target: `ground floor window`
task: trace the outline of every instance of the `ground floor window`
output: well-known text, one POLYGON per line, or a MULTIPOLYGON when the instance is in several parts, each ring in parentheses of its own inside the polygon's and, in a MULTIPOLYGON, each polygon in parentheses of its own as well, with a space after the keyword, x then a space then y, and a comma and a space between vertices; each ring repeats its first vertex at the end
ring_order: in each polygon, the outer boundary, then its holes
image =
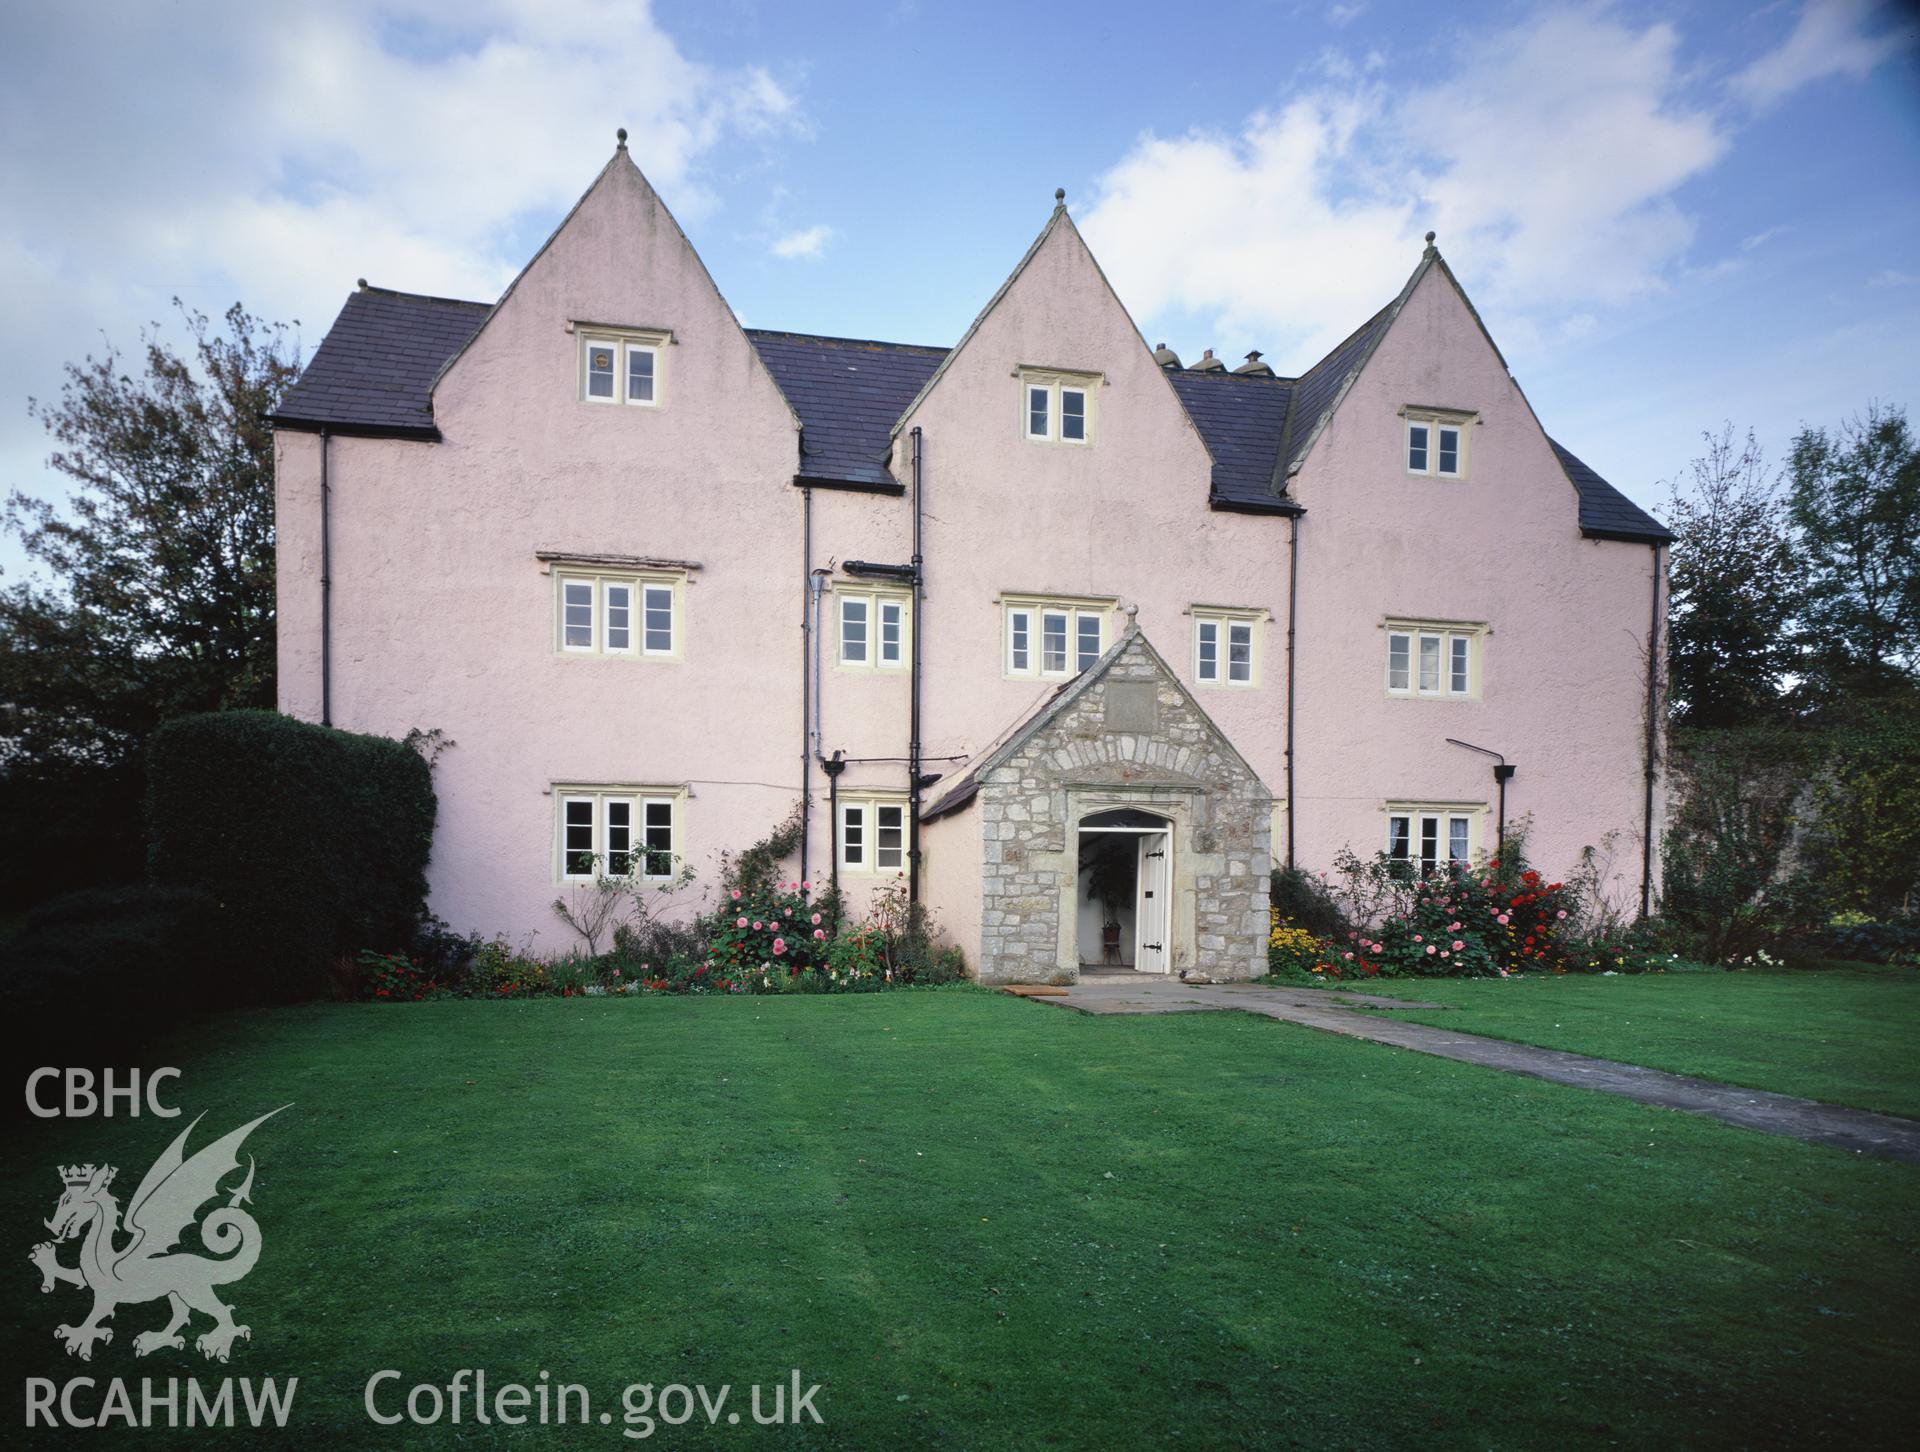
POLYGON ((1469 865, 1477 846, 1477 824, 1485 806, 1474 804, 1395 804, 1388 807, 1386 853, 1392 861, 1415 866, 1423 873, 1438 871, 1443 865, 1469 865))
POLYGON ((869 795, 841 798, 839 805, 839 863, 843 872, 858 873, 901 872, 905 867, 906 805, 904 797, 869 795))
POLYGON ((682 855, 679 842, 680 794, 661 791, 570 786, 556 791, 558 877, 564 881, 584 882, 598 878, 631 876, 660 881, 672 876, 676 859, 682 855))

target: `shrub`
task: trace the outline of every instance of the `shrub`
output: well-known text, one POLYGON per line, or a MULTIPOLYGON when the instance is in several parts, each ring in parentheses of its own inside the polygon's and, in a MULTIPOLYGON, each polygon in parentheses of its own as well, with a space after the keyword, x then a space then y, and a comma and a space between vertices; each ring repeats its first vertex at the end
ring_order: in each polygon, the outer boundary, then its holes
POLYGON ((1340 954, 1333 944, 1305 928, 1282 917, 1279 906, 1270 908, 1270 926, 1267 957, 1269 974, 1278 977, 1299 977, 1307 975, 1345 976, 1339 970, 1340 954))
MULTIPOLYGON (((611 950, 604 954, 575 954, 549 963, 532 958, 503 940, 458 939, 432 920, 408 953, 362 951, 357 960, 357 996, 382 1001, 410 1001, 445 996, 508 998, 636 993, 839 993, 958 982, 968 976, 960 950, 936 943, 928 913, 907 901, 904 879, 882 887, 865 922, 845 927, 837 892, 814 893, 810 882, 766 880, 756 887, 757 873, 730 876, 719 907, 688 925, 669 923, 654 915, 647 888, 615 881, 608 891, 630 898, 631 916, 613 926, 611 950)), ((616 918, 596 911, 594 937, 616 918)), ((577 917, 582 909, 578 902, 562 904, 577 917)))
POLYGON ((1818 942, 1835 956, 1862 961, 1920 967, 1920 919, 1910 918, 1875 922, 1860 913, 1837 915, 1818 936, 1818 942))
POLYGON ((1530 970, 1565 970, 1577 926, 1575 898, 1564 883, 1547 881, 1525 863, 1517 843, 1509 839, 1506 856, 1469 867, 1458 863, 1424 875, 1381 853, 1365 863, 1348 853, 1339 861, 1342 874, 1354 882, 1352 897, 1380 905, 1350 934, 1340 962, 1364 974, 1439 976, 1490 976, 1530 970))
POLYGON ((432 969, 406 954, 363 951, 356 960, 357 971, 355 977, 358 996, 376 1000, 415 1001, 448 996, 452 985, 432 975, 432 969))
POLYGON ((838 925, 813 903, 810 885, 799 882, 778 882, 759 888, 738 885, 727 889, 717 910, 700 921, 704 968, 727 983, 769 979, 782 973, 792 978, 826 962, 838 925))
POLYGON ((1343 940, 1353 926, 1323 879, 1324 875, 1312 875, 1298 868, 1277 868, 1271 874, 1270 902, 1278 920, 1298 927, 1320 938, 1343 940))
POLYGON ((1852 702, 1844 720, 1826 730, 1811 806, 1807 847, 1808 871, 1817 874, 1828 902, 1839 909, 1895 921, 1920 910, 1920 876, 1914 865, 1920 858, 1920 702, 1907 698, 1852 702))
POLYGON ((1683 964, 1682 955, 1673 944, 1686 938, 1685 934, 1676 935, 1672 928, 1653 919, 1629 925, 1608 925, 1598 930, 1567 934, 1561 944, 1561 965, 1566 971, 1626 974, 1669 971, 1683 964))
POLYGON ((139 1048, 151 1034, 202 1008, 227 1002, 217 909, 211 897, 191 890, 133 887, 79 891, 48 901, 30 911, 0 951, 0 1012, 18 1026, 30 1026, 39 1050, 83 1050, 93 1055, 139 1048))
POLYGON ((430 769, 419 754, 400 742, 325 728, 264 711, 235 711, 178 718, 159 727, 150 741, 148 763, 149 868, 155 884, 205 890, 220 904, 226 939, 250 996, 289 1000, 320 993, 335 960, 365 947, 398 947, 408 942, 423 916, 435 811, 430 769))
POLYGON ((1669 757, 1675 779, 1670 824, 1662 845, 1662 913, 1684 941, 1688 955, 1719 963, 1736 959, 1812 920, 1824 919, 1815 883, 1797 868, 1795 842, 1803 838, 1814 795, 1810 779, 1819 754, 1813 734, 1779 726, 1706 732, 1674 731, 1669 757))

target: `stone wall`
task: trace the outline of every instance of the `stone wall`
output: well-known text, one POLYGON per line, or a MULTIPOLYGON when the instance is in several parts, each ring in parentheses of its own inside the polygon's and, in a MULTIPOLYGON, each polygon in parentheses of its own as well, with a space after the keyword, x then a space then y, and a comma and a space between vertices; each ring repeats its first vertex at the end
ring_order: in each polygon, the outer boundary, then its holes
POLYGON ((1077 974, 1078 826, 1086 816, 1117 807, 1133 807, 1167 817, 1172 824, 1173 870, 1168 942, 1170 970, 1196 969, 1219 979, 1244 979, 1264 971, 1272 794, 1192 699, 1137 629, 985 765, 976 807, 982 814, 982 908, 979 977, 988 982, 1071 981, 1077 974))

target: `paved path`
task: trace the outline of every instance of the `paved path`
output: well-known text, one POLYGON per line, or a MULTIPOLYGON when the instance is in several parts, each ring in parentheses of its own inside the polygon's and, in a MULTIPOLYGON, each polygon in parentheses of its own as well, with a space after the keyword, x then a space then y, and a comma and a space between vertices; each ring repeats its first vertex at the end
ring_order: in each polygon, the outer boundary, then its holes
POLYGON ((1062 995, 1038 999, 1095 1015, 1240 1010, 1432 1055, 1608 1093, 1808 1142, 1920 1164, 1920 1121, 1704 1080, 1634 1065, 1397 1020, 1375 1009, 1431 1009, 1439 1006, 1352 993, 1307 989, 1292 990, 1251 984, 1189 985, 1169 977, 1128 973, 1089 973, 1062 995))

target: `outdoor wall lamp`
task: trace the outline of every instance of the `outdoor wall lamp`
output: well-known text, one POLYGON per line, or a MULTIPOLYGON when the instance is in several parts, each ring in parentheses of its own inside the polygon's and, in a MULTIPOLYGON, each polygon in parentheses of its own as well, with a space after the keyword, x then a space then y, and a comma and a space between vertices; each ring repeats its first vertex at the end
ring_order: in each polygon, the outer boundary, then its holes
POLYGON ((1496 763, 1493 770, 1497 786, 1497 818, 1496 829, 1497 855, 1505 856, 1505 806, 1506 784, 1518 768, 1513 764, 1509 764, 1501 753, 1451 737, 1444 739, 1449 744, 1494 758, 1496 763))

